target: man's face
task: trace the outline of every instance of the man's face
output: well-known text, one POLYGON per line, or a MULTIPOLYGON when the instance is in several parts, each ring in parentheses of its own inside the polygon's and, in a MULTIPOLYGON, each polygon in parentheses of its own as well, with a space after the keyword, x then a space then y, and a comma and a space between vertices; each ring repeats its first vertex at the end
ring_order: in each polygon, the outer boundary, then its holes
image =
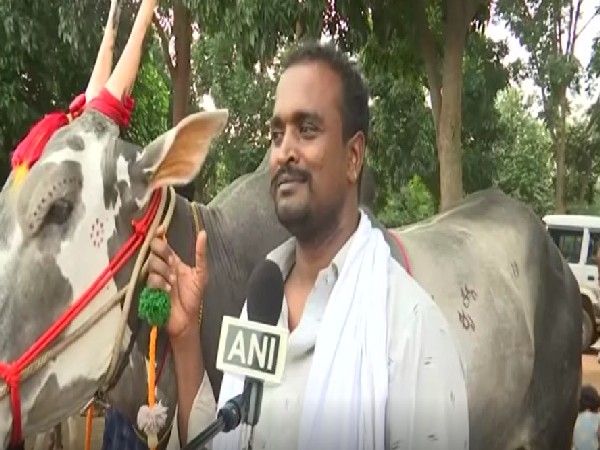
POLYGON ((350 149, 356 139, 344 144, 342 135, 341 82, 338 75, 323 62, 308 62, 293 66, 284 72, 277 86, 273 117, 271 121, 271 154, 270 159, 271 191, 279 221, 293 234, 308 233, 338 215, 348 195, 355 195, 354 186, 363 155, 357 158, 357 153, 350 149))

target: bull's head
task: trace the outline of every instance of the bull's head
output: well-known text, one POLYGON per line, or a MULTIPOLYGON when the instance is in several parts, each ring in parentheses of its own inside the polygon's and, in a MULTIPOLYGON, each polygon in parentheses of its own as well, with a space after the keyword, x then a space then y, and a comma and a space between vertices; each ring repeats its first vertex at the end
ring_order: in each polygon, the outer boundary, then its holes
MULTIPOLYGON (((168 185, 190 182, 198 172, 206 157, 211 140, 224 128, 228 113, 223 110, 191 115, 143 149, 119 140, 119 126, 112 118, 88 107, 80 116, 54 134, 47 143, 39 160, 30 168, 14 168, 0 195, 0 362, 16 361, 93 283, 132 233, 132 220, 143 214, 153 190, 168 185)), ((76 412, 94 393, 102 376, 107 371, 116 337, 121 313, 118 302, 113 309, 76 339, 57 356, 20 383, 20 400, 23 430, 27 434, 48 428, 63 418, 76 412)), ((128 41, 121 57, 111 74, 113 46, 119 7, 117 0, 112 0, 108 23, 86 94, 88 103, 104 88, 119 100, 131 90, 136 76, 144 36, 152 18, 156 0, 143 0, 128 41)), ((120 287, 112 278, 101 291, 49 347, 67 339, 115 295, 120 287)), ((13 413, 9 395, 3 395, 0 401, 0 448, 6 448, 10 439, 13 413)))

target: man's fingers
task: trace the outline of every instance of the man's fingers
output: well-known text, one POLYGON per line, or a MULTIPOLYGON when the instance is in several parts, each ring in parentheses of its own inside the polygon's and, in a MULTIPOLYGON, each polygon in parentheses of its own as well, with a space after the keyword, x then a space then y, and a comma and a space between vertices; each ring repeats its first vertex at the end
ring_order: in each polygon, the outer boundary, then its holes
POLYGON ((147 283, 146 283, 149 288, 153 288, 160 289, 167 292, 171 292, 171 284, 166 281, 165 278, 155 273, 150 273, 148 276, 147 283))
POLYGON ((164 237, 166 233, 165 225, 164 224, 160 224, 157 228, 155 232, 155 236, 159 238, 164 238, 164 237))
POLYGON ((159 257, 151 253, 148 259, 148 285, 151 287, 169 290, 171 285, 175 282, 175 276, 169 264, 159 257))
POLYGON ((172 262, 173 253, 170 247, 166 241, 167 240, 157 237, 151 240, 150 245, 151 254, 152 254, 161 259, 166 263, 172 262))
POLYGON ((207 241, 206 232, 203 230, 199 232, 197 237, 195 249, 195 264, 196 268, 200 268, 205 269, 206 263, 206 245, 207 241))

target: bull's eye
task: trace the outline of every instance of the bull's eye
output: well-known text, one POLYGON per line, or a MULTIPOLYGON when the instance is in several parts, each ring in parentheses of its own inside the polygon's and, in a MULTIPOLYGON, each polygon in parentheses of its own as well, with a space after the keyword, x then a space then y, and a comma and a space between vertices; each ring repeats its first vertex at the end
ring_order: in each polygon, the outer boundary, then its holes
POLYGON ((73 205, 68 201, 64 199, 57 199, 52 205, 49 209, 47 213, 45 218, 47 223, 52 223, 58 225, 63 225, 70 217, 73 210, 73 205))

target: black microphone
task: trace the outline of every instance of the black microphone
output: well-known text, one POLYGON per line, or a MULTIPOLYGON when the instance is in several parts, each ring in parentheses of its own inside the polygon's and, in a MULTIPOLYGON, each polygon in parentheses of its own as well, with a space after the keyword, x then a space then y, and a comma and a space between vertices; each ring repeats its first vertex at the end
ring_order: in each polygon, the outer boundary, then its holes
MULTIPOLYGON (((278 323, 281 312, 284 293, 284 283, 280 268, 273 262, 267 259, 255 269, 249 280, 247 298, 247 305, 248 321, 259 324, 263 324, 275 327, 278 323)), ((271 377, 265 377, 265 371, 267 375, 278 365, 269 358, 272 363, 254 367, 262 372, 258 374, 247 373, 244 386, 245 406, 244 423, 253 427, 259 422, 263 391, 263 383, 271 377)), ((263 333, 262 352, 274 357, 277 349, 281 349, 281 334, 287 335, 287 330, 278 329, 277 339, 270 335, 266 340, 263 333), (272 344, 269 348, 268 342, 272 344)), ((280 369, 284 368, 285 358, 278 361, 280 369)), ((254 342, 250 338, 250 343, 254 342)))
POLYGON ((253 271, 249 279, 247 294, 247 321, 229 316, 223 316, 216 366, 219 370, 245 376, 243 393, 230 400, 220 409, 214 422, 185 446, 183 450, 201 449, 221 431, 228 432, 238 427, 241 421, 251 427, 249 441, 251 445, 253 428, 259 422, 264 380, 279 383, 283 375, 289 330, 276 326, 280 317, 284 291, 283 277, 278 266, 270 260, 263 260, 253 271))

